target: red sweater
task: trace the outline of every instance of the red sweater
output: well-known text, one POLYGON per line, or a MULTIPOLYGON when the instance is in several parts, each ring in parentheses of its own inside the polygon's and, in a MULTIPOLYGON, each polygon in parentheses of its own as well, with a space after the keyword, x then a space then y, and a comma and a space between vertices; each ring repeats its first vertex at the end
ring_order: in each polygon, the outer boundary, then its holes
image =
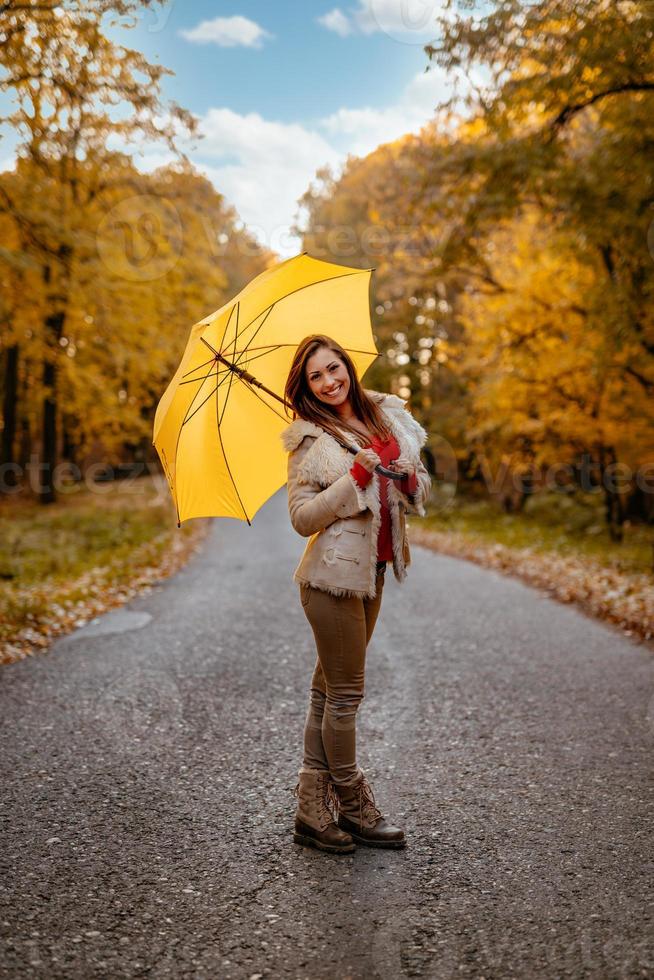
MULTIPOLYGON (((381 523, 379 530, 377 546, 377 561, 392 561, 393 557, 391 524, 390 513, 388 505, 387 488, 390 478, 377 474, 380 485, 381 523)), ((401 454, 396 440, 392 435, 388 441, 381 441, 376 434, 367 448, 372 448, 380 458, 382 463, 386 467, 401 454)), ((359 463, 355 463, 349 470, 359 486, 363 489, 369 482, 373 475, 359 463)), ((398 488, 404 493, 409 495, 415 492, 417 485, 417 475, 413 474, 398 481, 398 488)))

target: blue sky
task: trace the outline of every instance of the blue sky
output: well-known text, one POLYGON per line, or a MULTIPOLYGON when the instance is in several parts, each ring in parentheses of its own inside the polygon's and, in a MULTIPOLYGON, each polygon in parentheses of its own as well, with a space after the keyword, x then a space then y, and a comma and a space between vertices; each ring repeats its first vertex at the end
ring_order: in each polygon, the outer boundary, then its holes
MULTIPOLYGON (((425 74, 428 61, 422 45, 435 38, 435 20, 443 0, 355 0, 342 4, 317 0, 169 0, 161 10, 144 12, 133 31, 117 30, 120 39, 176 73, 164 80, 164 93, 198 115, 204 138, 187 151, 190 158, 235 208, 257 238, 283 256, 296 254, 300 244, 287 231, 297 212, 297 202, 321 166, 329 163, 337 173, 349 152, 361 156, 407 132, 417 132, 432 115, 435 104, 449 93, 449 82, 437 68, 425 74)), ((149 144, 135 160, 145 171, 171 159, 165 148, 149 144)), ((0 144, 0 164, 8 164, 13 144, 11 137, 0 144)))
MULTIPOLYGON (((434 21, 442 0, 353 0, 349 3, 291 0, 273 3, 256 0, 171 0, 161 11, 145 13, 135 30, 128 33, 129 43, 176 72, 165 81, 165 93, 200 116, 204 138, 188 154, 200 170, 209 176, 260 240, 283 256, 297 253, 300 244, 287 231, 297 212, 297 201, 313 179, 317 169, 328 162, 337 173, 348 154, 364 155, 380 144, 420 128, 432 116, 433 108, 449 89, 438 69, 424 74, 428 62, 422 46, 435 37, 434 21)), ((139 165, 146 168, 166 159, 166 152, 149 146, 139 165)))
MULTIPOLYGON (((256 111, 270 119, 311 124, 344 106, 384 108, 392 103, 410 78, 428 63, 421 45, 421 37, 429 38, 432 32, 407 32, 403 42, 379 30, 373 18, 365 34, 350 13, 350 9, 396 7, 401 16, 402 0, 386 4, 373 0, 369 4, 337 5, 327 2, 291 2, 265 3, 260 0, 225 2, 206 0, 171 0, 162 11, 145 14, 133 36, 147 55, 174 69, 176 77, 167 83, 168 92, 200 114, 223 103, 239 113, 256 111), (334 27, 345 22, 339 18, 330 18, 331 28, 318 21, 336 9, 340 10, 352 33, 338 35, 334 27), (213 35, 210 29, 194 31, 194 27, 217 21, 230 22, 213 29, 214 41, 189 40, 188 35, 207 38, 213 35), (242 18, 264 31, 259 38, 248 35, 248 25, 232 23, 234 18, 242 18), (234 46, 226 46, 230 37, 234 46)), ((429 6, 416 0, 416 9, 429 6)), ((430 4, 435 11, 441 5, 430 4)))

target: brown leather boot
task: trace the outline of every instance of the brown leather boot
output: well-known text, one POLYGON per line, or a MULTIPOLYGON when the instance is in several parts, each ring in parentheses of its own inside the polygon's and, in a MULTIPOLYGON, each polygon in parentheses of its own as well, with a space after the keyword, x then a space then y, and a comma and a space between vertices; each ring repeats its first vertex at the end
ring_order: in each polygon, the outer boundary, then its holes
POLYGON ((388 823, 376 805, 372 789, 363 772, 360 768, 356 783, 350 787, 334 784, 337 800, 338 827, 348 832, 357 843, 373 847, 392 848, 402 848, 407 845, 403 830, 388 823))
POLYGON ((335 824, 332 809, 336 802, 329 771, 325 770, 310 769, 302 767, 298 773, 300 780, 293 791, 298 800, 293 839, 296 843, 335 853, 352 853, 355 849, 355 844, 350 834, 342 830, 335 824))

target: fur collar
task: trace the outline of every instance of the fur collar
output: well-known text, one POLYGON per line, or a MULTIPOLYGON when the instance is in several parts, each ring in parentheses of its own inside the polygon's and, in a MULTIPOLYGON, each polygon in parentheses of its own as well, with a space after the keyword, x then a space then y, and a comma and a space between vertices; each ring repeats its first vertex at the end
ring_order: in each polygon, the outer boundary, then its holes
MULTIPOLYGON (((333 437, 319 426, 306 420, 297 418, 283 430, 280 436, 286 452, 293 452, 307 435, 315 438, 303 460, 298 475, 305 481, 327 486, 347 472, 352 464, 352 454, 339 445, 333 437)), ((379 405, 398 444, 401 453, 416 463, 419 458, 420 448, 426 443, 427 433, 404 406, 405 402, 395 395, 364 389, 379 405)), ((343 437, 347 442, 347 434, 343 432, 343 437)))

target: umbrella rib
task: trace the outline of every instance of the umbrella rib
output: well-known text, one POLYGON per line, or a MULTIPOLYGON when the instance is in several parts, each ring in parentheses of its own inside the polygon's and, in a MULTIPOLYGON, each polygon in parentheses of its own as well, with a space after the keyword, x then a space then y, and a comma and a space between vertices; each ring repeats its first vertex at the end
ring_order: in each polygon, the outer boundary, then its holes
MULTIPOLYGON (((203 379, 202 377, 202 383, 198 389, 195 393, 186 411, 185 416, 180 426, 180 433, 183 426, 189 418, 189 413, 193 405, 201 390, 203 383, 208 379, 211 374, 211 369, 203 379)), ((176 459, 177 452, 176 450, 175 459, 176 459)), ((178 442, 179 440, 179 433, 178 435, 178 442)))
MULTIPOLYGON (((229 383, 227 392, 225 396, 223 408, 218 420, 218 425, 221 426, 231 389, 234 372, 230 370, 229 373, 229 383)), ((238 336, 240 304, 237 304, 236 309, 236 327, 233 344, 234 342, 234 345, 238 336)), ((221 352, 222 350, 222 343, 224 340, 226 328, 221 343, 221 352)), ((234 363, 233 359, 234 355, 232 352, 232 363, 234 363)))
POLYGON ((245 379, 241 379, 247 388, 261 400, 266 407, 273 411, 281 420, 287 423, 288 419, 280 414, 272 405, 268 404, 249 382, 248 383, 245 379))
POLYGON ((236 303, 232 309, 225 325, 219 347, 219 351, 223 354, 223 346, 227 330, 231 322, 234 312, 236 312, 236 317, 237 327, 236 331, 238 334, 238 323, 240 308, 240 303, 236 303))
POLYGON ((216 397, 217 430, 224 461, 237 497, 241 506, 247 522, 249 526, 251 526, 251 522, 248 516, 231 471, 223 443, 220 425, 218 418, 219 404, 218 397, 216 397))
MULTIPOLYGON (((235 363, 238 365, 242 359, 249 350, 252 342, 264 325, 276 304, 274 302, 265 313, 261 322, 243 349, 239 354, 238 359, 235 363)), ((244 333, 247 328, 259 318, 257 316, 244 327, 242 333, 244 333)))
POLYGON ((161 455, 166 477, 168 481, 172 497, 174 502, 177 519, 177 526, 181 528, 181 523, 177 495, 165 452, 165 450, 162 445, 161 451, 161 455))
MULTIPOLYGON (((262 348, 250 348, 250 350, 254 349, 262 351, 262 353, 257 354, 249 360, 248 365, 259 358, 273 352, 283 346, 288 346, 281 344, 272 344, 262 348)), ((239 355, 243 353, 242 351, 236 351, 235 354, 239 355)))
MULTIPOLYGON (((175 471, 175 476, 177 473, 177 460, 179 444, 183 428, 188 420, 190 410, 201 389, 202 385, 200 387, 195 393, 186 411, 185 416, 179 428, 175 445, 174 461, 175 471)), ((180 526, 179 515, 179 511, 177 505, 177 495, 175 495, 176 508, 178 512, 178 526, 180 526)), ((208 378, 211 373, 211 368, 207 375, 203 380, 202 383, 208 378)))
POLYGON ((185 381, 180 381, 178 385, 185 385, 193 383, 197 383, 201 381, 207 380, 208 378, 215 377, 219 376, 218 371, 215 375, 210 373, 202 378, 192 378, 185 381))
MULTIPOLYGON (((222 412, 220 412, 219 398, 217 393, 218 385, 216 388, 216 411, 217 431, 224 462, 236 494, 246 519, 249 526, 251 526, 251 522, 248 515, 240 495, 228 461, 223 442, 221 428, 222 421, 231 389, 234 372, 230 370, 228 373, 229 381, 229 385, 225 398, 222 412)), ((240 309, 240 303, 235 306, 236 312, 236 329, 234 339, 234 344, 238 336, 238 325, 240 309)), ((231 314, 224 331, 220 346, 221 352, 228 325, 231 320, 231 314)))
MULTIPOLYGON (((231 372, 225 371, 223 372, 223 376, 218 383, 218 386, 220 386, 226 382, 231 372)), ((179 386, 191 383, 196 383, 202 379, 191 379, 187 381, 179 382, 179 386)), ((201 380, 206 380, 209 378, 217 378, 221 376, 219 371, 214 374, 209 374, 201 380)))
MULTIPOLYGON (((288 346, 298 346, 295 344, 280 344, 272 345, 261 348, 251 348, 248 350, 260 350, 261 352, 250 359, 249 364, 266 355, 278 349, 288 346)), ((212 374, 210 373, 202 377, 194 378, 179 382, 179 386, 193 383, 198 383, 212 377, 218 377, 220 373, 212 374)), ((347 350, 355 353, 372 354, 379 356, 378 352, 367 351, 351 348, 347 348, 347 350)), ((201 367, 206 366, 207 363, 213 363, 215 359, 211 360, 193 370, 197 370, 201 367)), ((243 353, 241 350, 237 354, 243 353)), ((224 382, 221 380, 221 384, 224 382)))
POLYGON ((213 358, 207 361, 202 363, 203 364, 198 365, 181 376, 186 379, 187 376, 195 371, 199 370, 208 364, 212 363, 213 358))
MULTIPOLYGON (((243 357, 251 348, 252 342, 264 325, 266 320, 279 301, 274 301, 267 309, 259 313, 242 328, 241 335, 258 319, 263 316, 263 319, 239 355, 236 364, 240 363, 243 357)), ((321 282, 333 282, 339 279, 367 273, 374 271, 373 269, 355 269, 350 272, 319 281, 321 282)), ((284 295, 282 299, 319 284, 315 282, 311 282, 297 288, 284 295)), ((236 303, 232 309, 224 330, 220 348, 221 352, 225 336, 234 311, 238 308, 240 313, 240 303, 236 303)), ((278 346, 295 346, 291 344, 277 345, 278 346)), ((371 353, 369 352, 360 352, 363 353, 371 353)), ((211 346, 205 341, 209 347, 211 346)))
POLYGON ((225 375, 225 376, 195 409, 191 414, 186 417, 181 424, 180 429, 189 421, 218 390, 221 385, 230 377, 232 376, 232 371, 225 375))
MULTIPOLYGON (((320 283, 325 282, 331 282, 354 275, 361 274, 374 271, 370 269, 363 270, 361 269, 356 269, 351 272, 336 276, 333 276, 325 280, 320 280, 320 283)), ((320 284, 315 282, 311 282, 292 290, 284 295, 282 299, 286 299, 290 296, 303 290, 320 284)), ((243 354, 249 349, 250 345, 265 322, 265 318, 257 328, 244 349, 243 354)), ((256 316, 247 324, 243 328, 243 332, 257 320, 261 313, 256 316)), ((266 313, 266 318, 271 313, 273 308, 280 301, 276 301, 271 304, 266 313)))
POLYGON ((218 390, 218 389, 225 379, 222 380, 215 387, 195 409, 191 415, 184 419, 180 428, 180 433, 182 427, 189 421, 218 390))
MULTIPOLYGON (((228 471, 230 478, 248 524, 251 526, 251 522, 248 516, 232 474, 225 452, 219 423, 218 421, 217 426, 219 439, 224 461, 228 471)), ((214 389, 203 401, 194 411, 191 415, 184 419, 178 435, 178 444, 182 428, 219 389, 221 381, 214 389)), ((216 408, 218 412, 218 400, 216 397, 216 408)), ((176 456, 177 454, 177 445, 176 447, 176 456)))
MULTIPOLYGON (((271 350, 282 347, 297 347, 297 342, 291 343, 283 343, 261 347, 247 348, 238 353, 242 353, 246 350, 260 350, 265 353, 257 355, 257 357, 263 356, 271 350)), ((375 351, 370 351, 347 347, 346 349, 355 353, 372 354, 379 356, 379 352, 375 351)))

